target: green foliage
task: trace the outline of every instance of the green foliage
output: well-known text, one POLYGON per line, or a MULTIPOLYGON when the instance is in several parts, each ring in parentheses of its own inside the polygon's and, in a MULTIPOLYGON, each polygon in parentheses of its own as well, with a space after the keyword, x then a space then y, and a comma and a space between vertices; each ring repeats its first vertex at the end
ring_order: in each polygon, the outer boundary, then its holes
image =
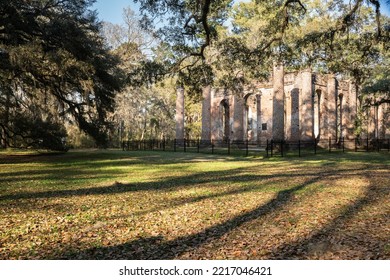
POLYGON ((18 113, 14 116, 12 131, 12 139, 8 146, 15 147, 19 147, 39 149, 44 149, 58 151, 67 151, 66 139, 67 135, 65 128, 62 124, 53 122, 49 120, 45 121, 39 118, 31 118, 31 116, 18 113))
MULTIPOLYGON (((23 110, 26 114, 39 115, 44 119, 54 115, 55 121, 66 118, 76 121, 81 129, 95 138, 98 145, 103 147, 107 145, 106 128, 108 124, 106 120, 107 112, 114 110, 114 103, 115 91, 120 90, 121 86, 122 73, 117 66, 118 62, 117 58, 109 53, 99 33, 101 28, 96 19, 96 15, 88 9, 94 1, 76 0, 61 1, 57 0, 49 1, 26 1, 22 0, 10 1, 0 1, 0 59, 1 63, 0 72, 0 94, 5 98, 1 100, 13 100, 13 104, 9 103, 5 108, 4 115, 8 115, 15 111, 23 110)), ((0 119, 3 129, 7 130, 9 125, 9 119, 0 119)))
POLYGON ((373 63, 378 63, 380 56, 378 44, 387 42, 388 35, 379 13, 379 1, 352 1, 348 5, 344 1, 334 0, 325 2, 316 0, 304 1, 255 1, 241 2, 233 8, 232 1, 147 1, 139 0, 144 17, 145 26, 152 26, 151 18, 158 18, 169 24, 159 29, 160 36, 170 50, 167 71, 178 74, 178 83, 186 85, 194 95, 199 94, 203 82, 233 89, 256 80, 267 78, 271 66, 274 61, 284 62, 287 69, 295 69, 312 67, 319 71, 339 73, 350 76, 362 83, 366 77, 365 67, 373 63))
POLYGON ((388 50, 386 54, 387 55, 382 58, 381 63, 372 68, 370 73, 369 78, 363 85, 362 92, 362 98, 364 101, 365 105, 379 105, 383 103, 390 103, 390 55, 388 50))
POLYGON ((74 149, 95 148, 96 144, 93 138, 87 134, 86 134, 79 129, 76 125, 71 124, 67 124, 66 126, 67 136, 67 145, 70 149, 74 149))
MULTIPOLYGON (((223 23, 227 20, 229 11, 233 2, 232 0, 224 0, 212 1, 208 0, 200 1, 188 1, 184 0, 172 1, 151 1, 137 0, 140 4, 143 17, 143 26, 147 28, 153 28, 154 24, 153 19, 159 18, 166 24, 158 28, 157 34, 163 43, 158 51, 159 57, 159 63, 162 64, 164 69, 163 74, 172 74, 177 75, 177 86, 185 85, 191 88, 191 93, 195 95, 200 93, 205 80, 209 83, 213 81, 213 76, 210 72, 210 67, 206 61, 206 49, 214 42, 218 39, 219 33, 218 31, 223 23), (160 54, 164 55, 163 59, 160 54)), ((140 71, 148 72, 149 68, 144 68, 140 71)))

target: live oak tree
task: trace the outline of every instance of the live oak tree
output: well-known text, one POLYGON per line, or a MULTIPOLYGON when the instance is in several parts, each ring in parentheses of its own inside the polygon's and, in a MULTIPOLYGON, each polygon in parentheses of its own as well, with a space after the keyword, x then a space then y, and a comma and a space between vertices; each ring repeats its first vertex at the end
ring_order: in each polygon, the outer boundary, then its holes
MULTIPOLYGON (((143 16, 142 24, 144 28, 153 29, 156 23, 158 24, 157 33, 164 43, 166 49, 169 49, 169 56, 159 64, 159 75, 151 74, 157 76, 172 74, 176 74, 178 86, 188 86, 191 91, 199 91, 202 85, 210 82, 213 74, 209 65, 206 61, 206 49, 218 38, 218 29, 228 17, 228 13, 233 3, 233 0, 227 0, 185 1, 181 0, 165 1, 153 1, 135 0, 135 2, 139 2, 143 16)), ((147 69, 152 71, 157 67, 148 67, 147 69)))
POLYGON ((361 9, 365 9, 366 4, 374 9, 371 13, 377 27, 374 40, 385 40, 380 19, 380 1, 366 1, 360 0, 350 1, 348 6, 341 0, 327 1, 324 5, 323 1, 301 1, 297 0, 271 1, 251 1, 247 3, 241 3, 234 13, 234 29, 229 34, 229 22, 225 23, 231 15, 233 1, 221 1, 203 0, 191 1, 181 0, 161 1, 135 0, 140 3, 141 9, 144 16, 144 27, 151 27, 159 18, 159 34, 164 41, 168 42, 174 56, 174 61, 169 60, 170 65, 169 69, 177 73, 179 78, 179 83, 188 84, 191 89, 196 90, 200 88, 197 84, 216 82, 216 76, 225 76, 224 80, 236 80, 233 85, 245 76, 257 78, 263 76, 269 69, 271 61, 291 62, 305 66, 318 57, 303 56, 301 51, 313 44, 325 44, 332 43, 341 34, 347 34, 351 28, 358 23, 361 9), (321 19, 325 19, 324 26, 302 33, 300 38, 288 34, 307 23, 312 24, 307 20, 314 17, 317 12, 321 19), (246 75, 237 74, 246 71, 246 75))
POLYGON ((299 28, 292 32, 296 37, 294 45, 298 55, 303 55, 308 64, 318 71, 337 74, 353 81, 358 97, 358 117, 355 124, 356 133, 360 135, 362 125, 367 117, 367 110, 370 106, 388 102, 389 98, 385 88, 389 80, 383 79, 388 69, 389 31, 389 18, 378 14, 378 11, 373 10, 373 6, 367 6, 363 5, 356 9, 356 4, 352 3, 346 4, 342 2, 332 1, 330 6, 317 5, 315 16, 307 16, 303 26, 305 28, 303 34, 299 34, 299 28), (344 31, 345 18, 340 18, 340 14, 345 16, 350 14, 354 11, 353 18, 344 31))
POLYGON ((375 106, 380 105, 384 103, 390 103, 390 60, 387 56, 383 61, 383 63, 374 68, 370 76, 370 79, 367 79, 367 82, 363 85, 362 92, 366 105, 375 106))
MULTIPOLYGON (((363 124, 364 119, 367 119, 367 110, 374 106, 383 106, 384 115, 389 119, 390 117, 390 106, 387 106, 390 102, 390 54, 388 49, 385 54, 381 59, 380 63, 370 68, 370 72, 365 82, 363 83, 361 93, 360 91, 361 114, 361 120, 359 119, 359 123, 363 124), (383 104, 388 104, 385 106, 381 105, 383 104)), ((390 126, 390 124, 385 122, 385 125, 390 126)))
POLYGON ((101 147, 107 146, 107 132, 110 126, 106 119, 107 112, 114 110, 114 93, 122 88, 122 72, 118 67, 118 59, 109 52, 100 34, 101 27, 94 12, 89 10, 93 0, 44 0, 36 1, 18 0, 12 1, 0 0, 0 122, 3 145, 36 146, 40 144, 47 148, 63 149, 64 145, 59 145, 65 135, 63 124, 66 119, 75 123, 85 132, 91 135, 101 147), (53 131, 48 135, 43 133, 37 134, 36 127, 41 127, 43 131, 53 131), (55 142, 59 144, 55 148, 44 144, 55 142))
POLYGON ((165 61, 166 71, 177 75, 178 84, 186 87, 191 95, 199 94, 203 85, 210 84, 227 88, 240 90, 242 86, 250 84, 253 79, 258 80, 267 77, 273 62, 285 63, 287 69, 299 69, 310 67, 317 71, 338 74, 354 80, 356 88, 362 98, 361 88, 365 87, 366 93, 380 90, 385 91, 388 84, 387 80, 378 76, 372 84, 367 82, 372 79, 372 68, 384 62, 384 53, 388 47, 389 35, 388 20, 380 15, 380 1, 371 1, 356 0, 347 2, 342 0, 323 1, 313 0, 247 1, 240 3, 233 8, 233 1, 215 1, 207 0, 189 1, 183 0, 159 1, 135 0, 140 3, 144 18, 144 27, 151 27, 159 18, 159 35, 167 44, 173 55, 165 61))

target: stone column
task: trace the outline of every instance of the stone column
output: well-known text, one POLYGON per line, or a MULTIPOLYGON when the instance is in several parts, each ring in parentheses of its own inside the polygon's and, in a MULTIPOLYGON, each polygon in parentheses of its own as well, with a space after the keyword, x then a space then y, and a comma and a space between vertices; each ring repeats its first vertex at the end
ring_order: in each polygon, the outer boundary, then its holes
POLYGON ((292 115, 291 104, 291 91, 289 91, 285 93, 285 113, 286 111, 285 118, 285 138, 289 140, 291 140, 291 119, 292 115))
POLYGON ((181 140, 185 138, 184 129, 184 89, 180 87, 181 88, 177 88, 176 108, 176 118, 175 116, 176 122, 176 139, 181 140))
POLYGON ((216 89, 212 88, 211 91, 211 107, 210 111, 211 119, 211 140, 215 140, 218 139, 218 128, 219 122, 218 118, 219 112, 219 104, 220 100, 216 97, 217 91, 216 89))
POLYGON ((328 123, 329 125, 329 118, 328 114, 329 114, 328 102, 329 102, 328 98, 328 94, 327 90, 322 89, 321 91, 320 102, 320 107, 319 105, 320 111, 319 117, 320 121, 320 139, 327 139, 329 136, 328 123))
POLYGON ((337 85, 335 76, 333 74, 329 74, 328 77, 327 87, 328 105, 328 137, 330 137, 333 139, 337 139, 337 98, 338 100, 337 93, 337 85))
POLYGON ((202 113, 202 132, 201 139, 204 140, 211 140, 211 86, 207 86, 203 88, 202 113))
POLYGON ((321 114, 320 106, 321 98, 320 94, 320 90, 316 91, 313 91, 313 110, 314 136, 315 137, 317 138, 320 134, 321 133, 320 129, 321 125, 320 112, 321 114))
POLYGON ((344 120, 345 122, 345 115, 344 117, 345 109, 345 97, 343 93, 341 92, 338 96, 337 114, 338 118, 338 125, 339 127, 337 131, 338 135, 337 136, 338 139, 345 137, 344 131, 345 125, 344 120))
POLYGON ((312 74, 311 69, 307 69, 302 72, 302 91, 300 95, 300 136, 301 140, 309 140, 314 138, 314 121, 313 98, 313 87, 312 74))
POLYGON ((257 139, 256 139, 258 143, 261 141, 262 128, 262 124, 261 107, 261 93, 260 93, 256 95, 256 97, 257 107, 256 105, 257 110, 256 115, 257 113, 257 128, 256 126, 257 134, 257 139))
POLYGON ((300 92, 298 87, 297 86, 292 89, 290 94, 291 102, 290 101, 291 106, 291 110, 290 129, 291 133, 290 135, 290 139, 294 141, 299 140, 300 138, 300 116, 299 112, 300 104, 300 92))
POLYGON ((243 119, 245 103, 243 98, 242 97, 234 96, 233 101, 234 99, 232 106, 233 106, 233 110, 232 114, 233 118, 233 123, 232 127, 233 131, 233 140, 237 140, 241 141, 246 139, 246 137, 244 131, 244 123, 243 119))
POLYGON ((344 125, 345 123, 345 135, 346 139, 351 140, 355 138, 354 132, 355 124, 355 120, 357 116, 357 100, 355 84, 351 82, 348 82, 349 89, 348 92, 348 96, 346 104, 345 105, 349 108, 346 108, 346 113, 344 114, 345 118, 344 125))
POLYGON ((380 106, 376 105, 374 107, 374 123, 375 121, 374 128, 374 138, 379 138, 379 121, 380 123, 379 118, 379 107, 380 106))
POLYGON ((385 105, 387 104, 380 104, 378 110, 378 121, 379 125, 378 130, 378 138, 384 139, 386 134, 386 126, 384 110, 385 110, 385 105))
POLYGON ((389 128, 390 120, 390 104, 386 103, 382 103, 384 104, 381 104, 381 128, 380 137, 384 139, 385 138, 390 138, 390 132, 389 128))
POLYGON ((284 69, 283 65, 279 64, 274 64, 273 73, 273 103, 272 126, 272 136, 273 140, 281 141, 285 139, 284 132, 284 69))

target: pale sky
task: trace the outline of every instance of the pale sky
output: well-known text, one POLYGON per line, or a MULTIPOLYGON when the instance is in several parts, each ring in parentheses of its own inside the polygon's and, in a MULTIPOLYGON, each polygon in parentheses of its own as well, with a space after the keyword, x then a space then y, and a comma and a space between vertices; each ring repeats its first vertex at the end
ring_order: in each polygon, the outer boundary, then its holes
POLYGON ((123 21, 122 13, 123 15, 123 9, 126 7, 131 7, 132 10, 137 11, 139 7, 139 5, 138 4, 134 4, 133 1, 129 0, 97 0, 95 4, 94 4, 92 8, 97 10, 98 11, 99 19, 105 21, 106 21, 117 24, 121 24, 123 21))
MULTIPOLYGON (((93 9, 97 10, 99 15, 99 19, 104 21, 108 21, 113 23, 120 24, 123 22, 122 18, 123 8, 127 7, 131 7, 134 11, 138 11, 139 5, 134 3, 132 0, 97 0, 95 4, 93 5, 93 9)), ((390 8, 388 4, 387 5, 385 0, 380 0, 381 6, 381 11, 389 16, 390 16, 390 8)), ((237 0, 238 2, 243 0, 237 0)))

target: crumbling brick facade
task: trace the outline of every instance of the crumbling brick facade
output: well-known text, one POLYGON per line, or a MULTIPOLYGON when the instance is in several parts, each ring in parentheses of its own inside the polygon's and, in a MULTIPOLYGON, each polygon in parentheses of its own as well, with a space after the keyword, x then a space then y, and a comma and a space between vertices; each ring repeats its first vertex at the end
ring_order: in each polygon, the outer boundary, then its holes
MULTIPOLYGON (((354 84, 350 81, 339 80, 333 75, 321 75, 314 73, 309 69, 303 71, 285 74, 283 66, 274 64, 273 75, 268 82, 254 84, 241 92, 233 92, 223 89, 218 89, 208 86, 203 89, 202 114, 202 140, 209 140, 252 141, 263 142, 267 140, 288 140, 339 139, 344 138, 348 140, 354 139, 354 122, 357 116, 357 95, 354 84)), ((371 131, 378 136, 387 135, 384 108, 377 108, 371 113, 374 117, 371 131)), ((182 92, 181 88, 178 92, 177 113, 177 119, 179 123, 176 130, 176 135, 179 140, 184 133, 184 128, 182 120, 182 92)))

